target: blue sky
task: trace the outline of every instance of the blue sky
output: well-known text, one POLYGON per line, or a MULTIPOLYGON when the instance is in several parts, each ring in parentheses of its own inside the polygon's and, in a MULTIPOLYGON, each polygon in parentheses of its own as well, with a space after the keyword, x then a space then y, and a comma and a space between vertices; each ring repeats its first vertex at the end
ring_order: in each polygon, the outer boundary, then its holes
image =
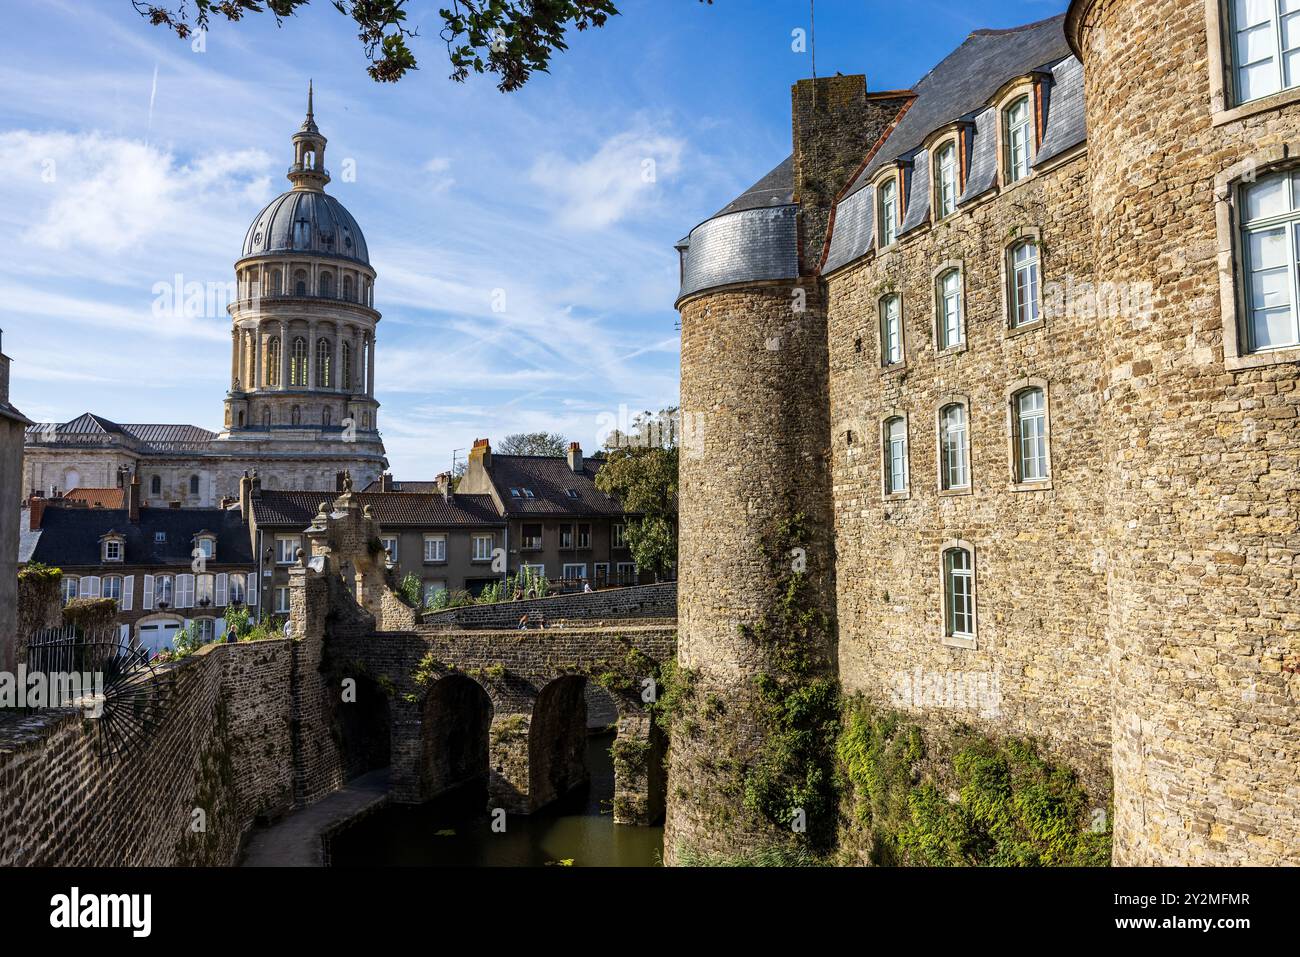
MULTIPOLYGON (((397 478, 430 478, 477 437, 555 430, 591 448, 619 410, 656 409, 677 402, 679 343, 673 306, 678 271, 672 243, 789 153, 789 86, 811 72, 810 56, 792 51, 792 30, 808 27, 808 0, 621 0, 622 15, 601 30, 571 36, 571 49, 516 94, 500 94, 489 76, 451 83, 436 13, 443 0, 410 3, 421 69, 394 86, 372 83, 349 21, 321 0, 278 29, 269 15, 214 25, 201 52, 137 17, 128 0, 8 0, 0 47, 0 222, 6 254, 0 258, 0 325, 13 366, 13 400, 30 418, 61 422, 89 409, 121 422, 185 422, 218 429, 230 366, 228 321, 222 309, 179 314, 157 306, 159 283, 227 284, 247 226, 264 204, 288 186, 289 137, 301 121, 309 76, 334 181, 329 188, 361 223, 375 269, 380 325, 376 379, 385 444, 397 478), (356 178, 340 181, 347 160, 356 178)), ((986 3, 819 0, 816 12, 817 72, 866 73, 869 90, 908 87, 976 28, 1016 26, 1064 11, 1066 0, 998 0, 986 3)))

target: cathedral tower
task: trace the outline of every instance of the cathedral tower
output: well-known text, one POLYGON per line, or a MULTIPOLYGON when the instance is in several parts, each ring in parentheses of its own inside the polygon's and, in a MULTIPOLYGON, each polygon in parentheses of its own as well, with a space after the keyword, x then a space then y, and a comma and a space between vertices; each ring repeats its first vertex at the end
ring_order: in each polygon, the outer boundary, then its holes
POLYGON ((374 274, 361 228, 338 200, 323 190, 331 179, 324 160, 327 140, 315 123, 310 87, 306 118, 292 138, 294 155, 287 176, 293 186, 261 210, 247 231, 240 259, 235 264, 239 298, 228 308, 232 318, 231 384, 225 403, 224 427, 219 437, 227 454, 255 457, 264 477, 278 487, 332 487, 335 472, 346 468, 360 487, 383 473, 384 453, 378 430, 375 390, 375 332, 381 315, 374 309, 374 274))

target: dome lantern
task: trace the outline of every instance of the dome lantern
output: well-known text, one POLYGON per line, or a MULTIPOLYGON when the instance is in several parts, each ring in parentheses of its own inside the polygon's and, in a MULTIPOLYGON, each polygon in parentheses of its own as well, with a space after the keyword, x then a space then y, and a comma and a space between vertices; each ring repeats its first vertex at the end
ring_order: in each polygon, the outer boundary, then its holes
POLYGON ((295 189, 320 191, 329 181, 330 177, 324 165, 324 153, 327 140, 320 132, 314 120, 312 84, 309 80, 309 92, 306 117, 299 130, 293 136, 294 162, 286 175, 295 189))

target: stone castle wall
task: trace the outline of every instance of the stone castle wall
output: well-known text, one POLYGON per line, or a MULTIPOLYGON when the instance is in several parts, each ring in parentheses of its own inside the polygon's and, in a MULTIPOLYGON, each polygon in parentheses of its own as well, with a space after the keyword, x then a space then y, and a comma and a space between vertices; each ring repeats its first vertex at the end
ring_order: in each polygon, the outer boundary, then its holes
POLYGON ((550 596, 542 598, 464 606, 442 611, 424 613, 421 617, 422 624, 460 628, 506 628, 517 627, 520 617, 527 613, 531 626, 535 628, 543 616, 551 626, 567 620, 584 621, 598 619, 675 618, 677 613, 677 582, 665 582, 656 584, 550 596))
POLYGON ((1095 318, 1079 294, 1093 283, 1088 222, 1089 178, 1086 157, 1077 157, 913 234, 828 278, 830 385, 840 676, 844 688, 917 715, 974 724, 992 732, 1035 735, 1082 772, 1102 807, 1109 791, 1110 694, 1105 637, 1105 563, 1102 545, 1102 462, 1097 441, 1101 347, 1095 318), (1033 486, 1017 484, 1014 474, 1011 404, 1015 390, 1032 381, 1048 392, 1051 480, 1033 486), (975 554, 977 621, 975 648, 953 646, 944 641, 941 558, 946 542, 967 541, 975 554), (1003 265, 1008 246, 1026 237, 1037 237, 1046 316, 1040 323, 1010 328, 1003 265), (968 491, 940 491, 938 441, 940 408, 956 399, 967 403, 971 482, 968 491), (954 265, 961 269, 965 336, 962 348, 941 350, 937 338, 936 278, 954 265), (883 452, 885 420, 896 415, 905 418, 908 452, 906 493, 886 495, 883 452), (883 295, 902 297, 904 362, 883 368, 878 303, 883 295))
POLYGON ((1105 483, 1109 645, 1114 672, 1115 861, 1122 864, 1293 864, 1300 860, 1300 818, 1294 813, 1300 764, 1300 626, 1296 602, 1300 557, 1300 402, 1295 359, 1253 365, 1235 362, 1230 344, 1237 310, 1222 288, 1240 264, 1231 253, 1234 186, 1300 153, 1300 112, 1276 98, 1217 116, 1211 77, 1217 66, 1204 4, 1175 0, 1101 0, 1072 6, 1085 73, 1094 243, 1098 278, 1120 285, 1149 283, 1153 290, 1150 315, 1110 315, 1100 328, 1103 350, 1101 445, 1105 483))
POLYGON ((154 866, 234 864, 242 838, 258 815, 282 811, 288 802, 290 717, 283 686, 287 679, 291 648, 286 640, 214 646, 161 670, 153 682, 163 698, 167 718, 120 759, 103 758, 96 746, 95 725, 76 711, 40 712, 25 718, 8 715, 0 725, 0 866, 154 866), (203 830, 196 830, 196 809, 203 812, 203 830))

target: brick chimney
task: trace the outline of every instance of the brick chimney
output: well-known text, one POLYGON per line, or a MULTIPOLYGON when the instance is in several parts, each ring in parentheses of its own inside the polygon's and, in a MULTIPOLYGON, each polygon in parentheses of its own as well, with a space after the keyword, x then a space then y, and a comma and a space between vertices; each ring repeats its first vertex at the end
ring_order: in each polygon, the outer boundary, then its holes
POLYGON ((577 473, 582 472, 584 463, 583 454, 579 442, 570 442, 568 446, 567 457, 568 465, 572 472, 577 473))
POLYGON ((490 472, 492 465, 492 453, 489 439, 475 439, 475 441, 468 455, 466 471, 458 486, 460 491, 469 494, 480 494, 489 493, 491 488, 490 472))
POLYGON ((336 486, 335 491, 340 494, 345 490, 346 472, 344 471, 338 471, 336 474, 336 486))
POLYGON ((380 486, 379 491, 384 492, 394 492, 394 484, 393 477, 391 472, 384 472, 380 478, 380 486))
POLYGON ((10 366, 10 359, 3 352, 2 338, 0 338, 0 405, 7 405, 9 400, 10 366))
POLYGON ((140 517, 140 510, 141 488, 138 473, 132 472, 131 481, 127 491, 127 505, 129 521, 133 524, 138 524, 140 517))
POLYGON ((451 502, 454 497, 454 492, 452 486, 450 472, 444 472, 437 475, 436 480, 438 490, 447 502, 451 502))
POLYGON ((44 511, 46 507, 47 501, 42 495, 34 494, 29 498, 29 526, 32 531, 39 530, 42 525, 44 511))

